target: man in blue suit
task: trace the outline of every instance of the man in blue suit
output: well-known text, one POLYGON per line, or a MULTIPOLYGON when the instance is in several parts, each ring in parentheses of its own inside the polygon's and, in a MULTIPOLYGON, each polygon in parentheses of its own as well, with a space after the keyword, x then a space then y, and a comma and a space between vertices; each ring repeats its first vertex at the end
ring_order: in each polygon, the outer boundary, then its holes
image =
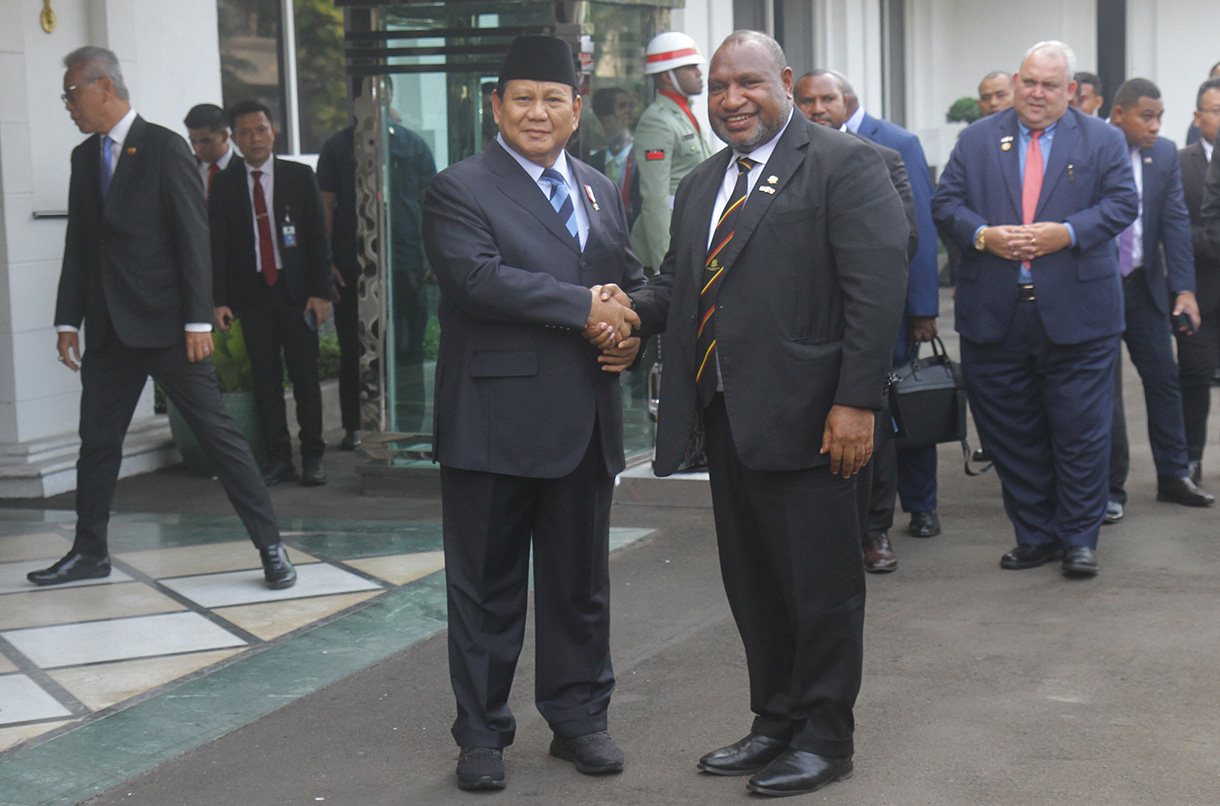
POLYGON ((963 251, 958 271, 955 316, 970 399, 982 440, 989 446, 1002 484, 1006 512, 1014 524, 1018 546, 1000 559, 1003 569, 1035 568, 1059 557, 1068 576, 1091 576, 1097 573, 1096 544, 1106 505, 1114 375, 1120 335, 1124 329, 1123 298, 1113 239, 1137 217, 1138 200, 1124 139, 1115 128, 1067 107, 1074 90, 1075 55, 1063 42, 1039 42, 1028 51, 1015 78, 1015 107, 979 120, 962 132, 933 197, 932 213, 943 236, 954 240, 963 251))
MULTIPOLYGON (((918 249, 910 260, 905 312, 894 348, 894 365, 905 364, 915 343, 933 340, 937 334, 936 318, 939 311, 939 282, 936 229, 931 214, 932 181, 926 159, 918 137, 893 123, 872 117, 861 108, 852 87, 845 77, 835 71, 815 70, 813 76, 814 95, 825 97, 836 90, 841 99, 841 110, 832 100, 829 110, 835 125, 900 153, 906 168, 914 201, 918 233, 918 249)), ((937 512, 937 458, 935 446, 897 450, 896 460, 889 458, 885 449, 877 456, 874 471, 874 490, 866 531, 866 559, 869 555, 869 543, 886 539, 886 531, 893 523, 895 489, 904 510, 911 515, 908 533, 916 537, 931 537, 941 533, 937 512)))
MULTIPOLYGON (((1159 89, 1149 80, 1134 77, 1119 87, 1109 121, 1124 133, 1140 201, 1139 217, 1119 236, 1118 249, 1125 305, 1126 329, 1123 336, 1142 381, 1146 403, 1149 437, 1158 477, 1158 499, 1190 506, 1208 506, 1215 500, 1190 477, 1181 395, 1171 336, 1171 318, 1186 313, 1191 326, 1174 325, 1177 330, 1194 331, 1201 322, 1195 294, 1195 271, 1189 213, 1184 202, 1179 156, 1172 141, 1158 136, 1163 109, 1159 89)), ((1116 373, 1115 402, 1112 434, 1110 496, 1105 519, 1108 524, 1122 520, 1127 497, 1124 487, 1129 469, 1129 451, 1122 399, 1121 365, 1116 373)))

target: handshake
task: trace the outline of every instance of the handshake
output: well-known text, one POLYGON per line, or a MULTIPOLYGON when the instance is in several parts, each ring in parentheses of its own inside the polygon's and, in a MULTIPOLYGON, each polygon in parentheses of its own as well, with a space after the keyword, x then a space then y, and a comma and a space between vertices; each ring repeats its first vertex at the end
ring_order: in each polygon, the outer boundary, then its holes
POLYGON ((639 337, 632 335, 632 330, 641 324, 639 317, 632 308, 631 299, 616 285, 611 283, 590 288, 591 304, 583 337, 603 353, 597 358, 605 372, 621 372, 633 364, 641 344, 639 337))

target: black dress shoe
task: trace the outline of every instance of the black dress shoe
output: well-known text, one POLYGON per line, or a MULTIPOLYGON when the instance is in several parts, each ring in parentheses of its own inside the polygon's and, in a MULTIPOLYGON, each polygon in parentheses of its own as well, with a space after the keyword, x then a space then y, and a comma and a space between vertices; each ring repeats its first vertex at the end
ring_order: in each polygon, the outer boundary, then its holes
POLYGON ((1078 577, 1092 577, 1098 573, 1099 567, 1094 550, 1088 547, 1078 546, 1066 548, 1062 565, 1062 569, 1067 576, 1078 577))
POLYGON ((623 771, 625 761, 623 753, 606 731, 599 731, 576 737, 565 737, 555 734, 549 750, 550 755, 565 761, 572 762, 578 772, 588 775, 598 775, 623 771))
POLYGON ((852 776, 854 769, 852 757, 832 758, 809 752, 789 748, 763 770, 751 778, 747 784, 749 790, 765 795, 780 796, 800 795, 813 792, 835 781, 846 780, 852 776))
POLYGON ((1157 500, 1181 504, 1186 506, 1201 507, 1209 506, 1215 502, 1214 496, 1199 487, 1188 476, 1178 479, 1158 479, 1158 485, 1157 500))
POLYGON ((97 558, 73 551, 48 568, 29 572, 26 577, 31 583, 41 586, 60 584, 79 580, 109 577, 111 570, 111 565, 108 557, 97 558))
POLYGON ((302 460, 302 472, 300 482, 301 486, 320 486, 326 484, 328 479, 326 472, 320 460, 302 460))
POLYGON ((282 542, 267 547, 259 550, 263 567, 266 584, 273 589, 285 589, 294 585, 297 579, 297 574, 287 555, 282 542))
POLYGON ((697 765, 699 769, 709 773, 728 776, 750 775, 760 771, 782 754, 787 747, 787 743, 761 734, 751 733, 734 744, 713 751, 700 758, 697 765))
POLYGON ((263 480, 268 487, 284 482, 293 481, 297 479, 297 475, 291 460, 270 461, 263 472, 263 480))
POLYGON ((1188 464, 1189 477, 1194 484, 1197 485, 1201 484, 1202 478, 1202 467, 1201 460, 1190 460, 1188 464))
POLYGON ((343 439, 340 444, 340 449, 347 451, 354 451, 363 444, 357 433, 354 429, 347 430, 343 439))
POLYGON ((937 514, 935 510, 921 512, 912 512, 908 532, 912 536, 922 538, 933 537, 941 534, 941 528, 937 514))
POLYGON ((1033 568, 1041 566, 1062 556, 1062 551, 1057 544, 1049 543, 1042 544, 1020 544, 1002 557, 1000 564, 1002 569, 1019 570, 1033 568))
POLYGON ((1125 508, 1124 504, 1114 501, 1109 501, 1106 506, 1103 518, 1103 524, 1116 524, 1122 521, 1125 516, 1125 508))
POLYGON ((467 791, 494 790, 504 789, 506 784, 502 750, 497 748, 473 747, 463 747, 460 753, 456 771, 459 789, 467 791))

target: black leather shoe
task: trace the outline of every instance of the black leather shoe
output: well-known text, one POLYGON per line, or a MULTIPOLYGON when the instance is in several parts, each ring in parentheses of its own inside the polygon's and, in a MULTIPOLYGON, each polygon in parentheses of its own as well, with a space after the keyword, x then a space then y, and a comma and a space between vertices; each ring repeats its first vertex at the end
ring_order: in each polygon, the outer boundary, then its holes
POLYGON ((1215 500, 1214 496, 1201 488, 1188 477, 1177 479, 1162 479, 1158 480, 1157 500, 1196 507, 1203 507, 1212 505, 1215 500))
POLYGON ((751 778, 747 784, 747 789, 760 794, 775 796, 787 796, 811 793, 833 782, 849 779, 854 772, 853 757, 832 758, 809 752, 789 748, 763 770, 751 778))
POLYGON ((1188 462, 1189 477, 1194 484, 1197 485, 1201 484, 1202 476, 1202 467, 1201 460, 1193 460, 1188 462))
POLYGON ((346 451, 354 451, 363 444, 358 435, 356 430, 352 429, 346 431, 345 435, 340 444, 340 449, 346 451))
POLYGON ((774 738, 755 733, 751 733, 734 744, 713 751, 700 758, 697 765, 700 770, 713 774, 729 776, 751 775, 760 771, 782 754, 787 747, 787 743, 774 738))
POLYGON ((302 472, 300 482, 301 486, 320 486, 326 484, 328 479, 326 472, 319 459, 302 461, 302 472))
POLYGON ((460 753, 456 771, 459 789, 470 791, 505 789, 506 784, 502 750, 497 748, 471 747, 463 747, 460 753))
POLYGON ((29 572, 26 577, 31 583, 41 586, 60 584, 79 580, 109 577, 111 570, 111 565, 108 557, 97 558, 73 551, 48 568, 29 572))
POLYGON ((273 589, 285 589, 293 586, 297 579, 297 574, 287 555, 282 542, 260 549, 260 555, 263 567, 266 584, 273 589))
POLYGON ((598 775, 623 771, 625 761, 623 753, 606 731, 599 731, 572 738, 555 735, 549 750, 550 755, 565 761, 572 762, 578 772, 588 775, 598 775))
POLYGON ((1124 504, 1114 501, 1109 501, 1106 506, 1103 518, 1103 524, 1116 524, 1122 521, 1125 516, 1125 509, 1124 504))
POLYGON ((923 512, 912 512, 908 532, 912 536, 922 538, 933 537, 941 534, 941 528, 937 514, 935 510, 923 512))
POLYGON ((1019 570, 1039 567, 1062 556, 1062 551, 1057 544, 1046 543, 1044 544, 1020 544, 1002 557, 1000 562, 1001 568, 1011 570, 1019 570))
POLYGON ((1099 568, 1094 550, 1088 547, 1075 546, 1066 548, 1062 565, 1062 569, 1067 576, 1080 577, 1091 577, 1097 575, 1099 568))
POLYGON ((297 475, 291 460, 270 461, 263 472, 263 480, 268 487, 284 482, 293 481, 297 479, 297 475))

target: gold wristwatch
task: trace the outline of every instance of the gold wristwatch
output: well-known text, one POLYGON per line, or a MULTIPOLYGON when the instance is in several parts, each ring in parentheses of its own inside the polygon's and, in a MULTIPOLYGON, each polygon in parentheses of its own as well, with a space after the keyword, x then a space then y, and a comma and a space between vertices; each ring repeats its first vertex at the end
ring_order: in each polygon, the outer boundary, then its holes
POLYGON ((985 251, 985 239, 988 228, 987 226, 983 226, 978 232, 974 242, 974 247, 979 251, 985 251))

